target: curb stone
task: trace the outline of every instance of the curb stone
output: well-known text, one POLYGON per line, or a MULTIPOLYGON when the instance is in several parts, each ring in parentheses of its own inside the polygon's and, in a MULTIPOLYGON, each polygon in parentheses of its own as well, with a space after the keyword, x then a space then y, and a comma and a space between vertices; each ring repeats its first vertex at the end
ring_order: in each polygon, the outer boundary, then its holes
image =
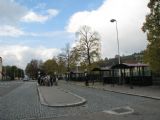
POLYGON ((40 91, 37 85, 37 90, 39 97, 40 102, 43 106, 44 105, 48 106, 48 104, 43 96, 40 91))
POLYGON ((86 99, 76 94, 69 91, 65 90, 61 88, 57 88, 72 95, 77 97, 78 98, 82 99, 81 100, 80 102, 69 104, 64 105, 66 106, 76 106, 81 105, 86 103, 88 101, 86 99))
POLYGON ((58 104, 52 105, 48 104, 44 97, 41 93, 39 88, 38 87, 37 85, 37 89, 41 104, 49 107, 72 107, 81 105, 86 103, 88 101, 86 99, 71 92, 64 90, 60 88, 57 88, 64 92, 68 93, 79 98, 80 99, 82 100, 79 102, 67 104, 58 104))
POLYGON ((152 96, 143 95, 139 94, 130 93, 126 92, 116 91, 103 88, 96 87, 92 86, 88 86, 80 85, 74 83, 70 83, 72 84, 80 86, 85 87, 96 89, 107 91, 117 93, 129 95, 142 97, 147 98, 153 99, 156 100, 160 100, 160 97, 152 96))
MULTIPOLYGON (((137 96, 142 97, 149 98, 157 100, 160 100, 160 97, 153 96, 149 96, 145 95, 137 94, 125 92, 113 91, 114 90, 103 89, 103 90, 112 92, 124 94, 129 95, 137 96)), ((95 89, 96 89, 96 88, 95 87, 95 89)))

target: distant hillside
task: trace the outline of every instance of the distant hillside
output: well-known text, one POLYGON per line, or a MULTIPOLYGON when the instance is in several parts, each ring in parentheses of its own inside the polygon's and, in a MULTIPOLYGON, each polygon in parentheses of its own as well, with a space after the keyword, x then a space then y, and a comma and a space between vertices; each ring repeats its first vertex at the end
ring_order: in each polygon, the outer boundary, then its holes
MULTIPOLYGON (((121 63, 143 63, 143 56, 144 52, 143 51, 139 53, 135 53, 131 55, 123 56, 120 57, 121 61, 121 63)), ((118 57, 116 54, 115 58, 105 59, 103 63, 104 64, 99 66, 111 66, 115 64, 118 64, 118 57)))

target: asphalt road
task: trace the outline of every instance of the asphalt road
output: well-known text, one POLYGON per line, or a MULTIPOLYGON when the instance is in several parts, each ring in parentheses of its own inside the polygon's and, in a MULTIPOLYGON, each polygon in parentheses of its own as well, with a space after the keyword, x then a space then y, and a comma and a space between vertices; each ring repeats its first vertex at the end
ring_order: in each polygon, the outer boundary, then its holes
MULTIPOLYGON (((35 82, 28 82, 22 83, 12 82, 7 85, 11 87, 0 87, 0 96, 1 94, 0 101, 0 120, 99 120, 97 119, 104 120, 156 120, 160 120, 160 100, 155 100, 147 98, 140 97, 127 95, 100 90, 89 88, 77 86, 69 84, 59 84, 60 86, 61 87, 79 95, 87 99, 87 103, 83 105, 74 107, 61 107, 63 108, 50 107, 44 106, 40 104, 39 97, 37 91, 37 86, 35 82), (120 108, 122 107, 129 107, 135 110, 131 113, 123 115, 117 115, 109 113, 107 112, 115 108, 120 108)), ((124 110, 120 110, 121 113, 124 110)))

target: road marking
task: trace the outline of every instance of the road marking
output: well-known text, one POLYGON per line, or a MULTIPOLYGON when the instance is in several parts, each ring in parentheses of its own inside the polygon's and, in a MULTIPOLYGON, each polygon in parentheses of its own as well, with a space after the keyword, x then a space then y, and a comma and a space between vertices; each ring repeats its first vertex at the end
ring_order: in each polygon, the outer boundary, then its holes
POLYGON ((126 106, 125 107, 121 107, 115 108, 111 110, 102 111, 109 114, 117 115, 121 115, 130 114, 134 112, 134 109, 130 108, 132 107, 126 106))

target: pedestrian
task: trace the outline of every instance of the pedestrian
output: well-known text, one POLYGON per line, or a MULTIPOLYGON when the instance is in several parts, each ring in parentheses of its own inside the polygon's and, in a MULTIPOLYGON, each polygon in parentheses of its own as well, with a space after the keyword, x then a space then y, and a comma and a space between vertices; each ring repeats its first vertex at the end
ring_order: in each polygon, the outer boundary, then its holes
POLYGON ((53 85, 53 76, 51 74, 50 79, 50 83, 52 87, 53 85))
POLYGON ((40 85, 44 85, 44 76, 41 76, 40 81, 40 85))
POLYGON ((38 83, 40 86, 40 81, 41 77, 42 76, 38 75, 38 83))
POLYGON ((92 79, 92 85, 94 85, 95 81, 95 77, 94 79, 93 74, 91 74, 89 78, 91 81, 92 79))
POLYGON ((48 86, 51 86, 50 75, 47 75, 47 78, 48 86))
POLYGON ((86 71, 85 74, 85 85, 88 86, 89 86, 88 77, 88 75, 86 71))
POLYGON ((68 76, 70 75, 66 74, 65 79, 68 84, 69 77, 68 76))
POLYGON ((55 86, 58 86, 58 78, 59 77, 55 76, 55 86))

